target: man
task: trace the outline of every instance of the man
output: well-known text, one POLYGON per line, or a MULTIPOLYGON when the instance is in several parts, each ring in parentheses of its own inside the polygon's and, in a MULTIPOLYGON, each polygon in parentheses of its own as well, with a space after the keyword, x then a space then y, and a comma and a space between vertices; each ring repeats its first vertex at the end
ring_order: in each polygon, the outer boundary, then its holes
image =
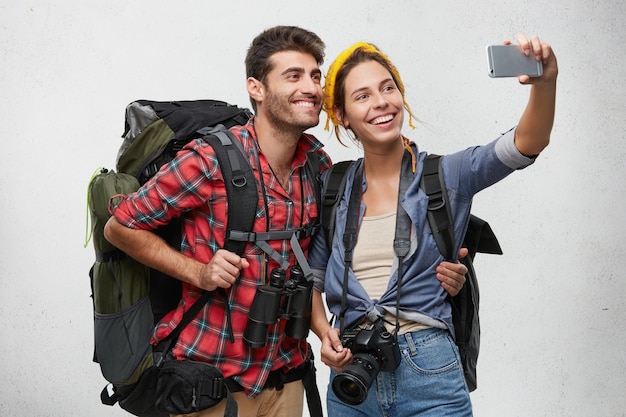
MULTIPOLYGON (((203 290, 224 289, 229 301, 229 314, 220 296, 211 297, 194 321, 182 331, 173 350, 174 358, 206 362, 217 367, 229 381, 228 385, 239 407, 239 416, 271 415, 276 416, 302 416, 304 387, 301 378, 311 356, 306 341, 285 336, 285 319, 268 326, 267 341, 263 347, 250 347, 243 339, 251 304, 259 284, 268 283, 270 272, 285 265, 254 243, 248 243, 242 256, 223 249, 226 220, 226 192, 213 149, 201 140, 196 140, 179 152, 175 160, 140 189, 118 205, 105 229, 106 238, 130 256, 183 282, 183 297, 180 305, 158 324, 153 339, 154 344, 167 336, 203 290), (178 216, 183 218, 183 239, 180 252, 170 247, 151 231, 178 216)), ((315 223, 318 216, 313 181, 304 169, 308 152, 315 152, 319 158, 322 172, 330 166, 330 160, 319 141, 304 131, 318 124, 323 96, 320 66, 323 62, 325 45, 316 34, 296 27, 277 26, 264 31, 253 40, 246 57, 247 88, 255 114, 246 125, 230 129, 241 142, 253 168, 259 192, 259 200, 253 233, 301 229, 315 223)), ((267 241, 272 250, 291 266, 298 263, 288 239, 267 241)), ((226 399, 217 405, 192 415, 205 417, 225 415, 226 399)), ((311 238, 305 237, 298 242, 306 255, 311 238)), ((450 272, 452 282, 462 274, 463 270, 450 272)))

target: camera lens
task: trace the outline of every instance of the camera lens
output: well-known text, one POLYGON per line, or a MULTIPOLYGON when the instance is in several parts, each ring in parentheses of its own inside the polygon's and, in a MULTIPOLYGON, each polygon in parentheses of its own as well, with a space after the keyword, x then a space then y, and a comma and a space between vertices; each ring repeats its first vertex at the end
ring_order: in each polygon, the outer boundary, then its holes
POLYGON ((364 399, 362 401, 361 396, 363 395, 364 389, 360 381, 353 379, 348 375, 338 381, 339 387, 338 387, 341 392, 345 397, 353 399, 357 399, 358 403, 361 403, 364 399))
POLYGON ((369 389, 380 370, 380 366, 376 357, 368 353, 356 353, 351 363, 345 367, 343 371, 334 377, 332 383, 332 388, 336 396, 342 401, 351 405, 357 405, 365 401, 369 389))

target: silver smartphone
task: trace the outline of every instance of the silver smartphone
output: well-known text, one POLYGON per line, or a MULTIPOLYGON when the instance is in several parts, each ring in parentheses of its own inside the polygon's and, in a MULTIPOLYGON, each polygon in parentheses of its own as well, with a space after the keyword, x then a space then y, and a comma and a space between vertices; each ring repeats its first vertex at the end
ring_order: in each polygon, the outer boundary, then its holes
POLYGON ((543 71, 542 62, 535 59, 534 55, 525 56, 518 45, 490 45, 486 47, 488 62, 488 73, 490 77, 516 77, 522 75, 526 75, 530 77, 540 77, 543 71))

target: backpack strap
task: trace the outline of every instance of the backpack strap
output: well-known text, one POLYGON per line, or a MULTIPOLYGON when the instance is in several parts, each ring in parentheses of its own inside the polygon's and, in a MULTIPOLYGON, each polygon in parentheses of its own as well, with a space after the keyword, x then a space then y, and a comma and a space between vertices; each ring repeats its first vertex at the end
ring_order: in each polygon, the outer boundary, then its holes
MULTIPOLYGON (((475 253, 475 248, 470 254, 459 261, 467 267, 466 282, 455 297, 448 295, 452 310, 452 320, 455 332, 454 338, 460 354, 466 382, 470 391, 476 389, 476 374, 475 369, 479 343, 478 337, 479 333, 478 308, 479 303, 478 286, 472 260, 475 253), (470 346, 473 346, 474 351, 470 353, 470 346)), ((427 156, 425 160, 421 186, 429 198, 427 217, 432 234, 441 253, 446 260, 454 261, 458 258, 454 252, 454 238, 447 190, 441 168, 441 156, 432 154, 427 156)), ((470 217, 470 226, 475 222, 475 216, 470 217)), ((465 238, 467 242, 467 232, 465 238)))
POLYGON ((319 154, 313 151, 307 153, 307 160, 305 166, 306 177, 310 180, 314 190, 316 202, 318 210, 318 217, 321 212, 322 201, 321 200, 322 189, 321 170, 321 166, 319 154))
POLYGON ((181 320, 179 323, 168 336, 159 343, 153 350, 154 363, 157 368, 161 367, 167 355, 174 345, 183 329, 196 317, 209 299, 211 295, 211 291, 203 291, 202 294, 183 315, 181 320))
MULTIPOLYGON (((232 228, 247 230, 252 230, 256 212, 257 198, 256 182, 252 169, 244 156, 244 151, 240 141, 236 138, 232 132, 227 131, 212 131, 210 135, 203 136, 203 140, 212 147, 218 159, 227 192, 228 203, 228 222, 225 237, 224 248, 238 254, 242 253, 246 242, 239 242, 228 239, 228 233, 232 228)), ((194 319, 212 295, 212 291, 203 291, 202 295, 184 314, 179 324, 155 350, 155 365, 160 366, 171 348, 184 328, 194 319)), ((223 287, 215 290, 222 299, 226 314, 230 339, 234 342, 228 298, 223 287)))
POLYGON ((332 242, 335 229, 335 219, 337 206, 344 192, 347 178, 346 171, 357 161, 341 161, 331 166, 326 175, 322 190, 322 196, 320 200, 322 204, 321 209, 321 225, 328 248, 332 248, 332 242))
POLYGON ((217 131, 202 138, 212 146, 218 159, 227 193, 228 203, 228 221, 225 235, 224 248, 241 255, 247 242, 230 239, 232 231, 249 231, 253 229, 258 201, 258 192, 253 171, 247 159, 242 144, 231 131, 217 131))
MULTIPOLYGON (((266 242, 272 240, 292 240, 295 235, 296 240, 302 240, 315 234, 319 228, 318 222, 308 224, 298 228, 283 230, 275 230, 264 232, 252 232, 254 224, 254 217, 258 196, 256 188, 254 188, 254 196, 251 191, 234 199, 235 204, 230 204, 232 194, 228 189, 229 211, 229 218, 226 236, 226 244, 239 248, 242 252, 246 243, 250 242, 255 244, 285 268, 289 267, 286 261, 266 242), (244 216, 251 216, 251 222, 241 221, 244 216), (239 208, 241 202, 251 206, 246 208, 239 208), (236 210, 232 215, 234 219, 231 223, 231 208, 236 210), (249 210, 249 214, 244 213, 249 210)), ((314 152, 308 152, 305 167, 306 177, 311 183, 314 190, 318 213, 320 209, 321 189, 320 160, 318 155, 314 152)), ((246 167, 250 169, 250 177, 247 182, 253 181, 256 186, 256 180, 253 175, 245 153, 240 143, 237 140, 240 156, 246 167)), ((222 166, 222 172, 226 183, 226 176, 230 174, 224 170, 228 167, 222 166)), ((236 171, 233 168, 233 178, 236 171)))
MULTIPOLYGON (((205 136, 204 140, 211 144, 218 158, 227 193, 228 207, 227 225, 224 242, 224 248, 240 255, 243 254, 246 242, 236 241, 230 238, 232 230, 252 230, 255 221, 258 198, 256 182, 252 168, 249 163, 242 145, 238 138, 229 130, 213 132, 210 136, 205 136)), ((230 308, 226 291, 222 288, 218 288, 217 291, 224 304, 230 341, 234 343, 234 335, 232 327, 230 308)))
MULTIPOLYGON (((421 187, 429 197, 428 212, 428 219, 431 231, 439 249, 446 260, 456 260, 456 256, 453 252, 454 244, 454 235, 448 197, 441 167, 441 156, 430 154, 426 158, 424 164, 424 170, 421 181, 421 187)), ((502 255, 502 250, 496 237, 489 224, 477 216, 470 214, 469 224, 464 238, 463 247, 467 248, 469 252, 468 258, 473 259, 476 252, 502 255)))
POLYGON ((349 276, 348 272, 351 267, 354 249, 358 239, 358 227, 360 212, 360 208, 362 193, 363 169, 363 164, 361 160, 357 165, 348 204, 348 210, 343 238, 344 248, 344 263, 343 286, 341 304, 341 308, 339 313, 340 333, 343 336, 345 328, 345 313, 347 310, 347 291, 349 276))
POLYGON ((444 180, 441 171, 441 156, 430 154, 425 158, 421 183, 421 187, 427 195, 429 199, 427 213, 428 220, 432 234, 441 253, 446 260, 456 260, 456 254, 454 254, 454 237, 448 198, 444 180))

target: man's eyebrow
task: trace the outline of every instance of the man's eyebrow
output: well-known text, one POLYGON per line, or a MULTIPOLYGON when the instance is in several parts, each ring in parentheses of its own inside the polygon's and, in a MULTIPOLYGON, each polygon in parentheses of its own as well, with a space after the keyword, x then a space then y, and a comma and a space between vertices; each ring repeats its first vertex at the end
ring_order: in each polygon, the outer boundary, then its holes
MULTIPOLYGON (((286 69, 280 74, 283 75, 294 72, 302 74, 306 72, 304 68, 300 67, 291 67, 286 69)), ((321 69, 317 68, 311 71, 311 73, 316 75, 320 75, 322 74, 321 69)))
POLYGON ((302 73, 306 72, 305 71, 304 68, 300 67, 290 67, 283 71, 281 74, 282 75, 293 72, 302 73))

